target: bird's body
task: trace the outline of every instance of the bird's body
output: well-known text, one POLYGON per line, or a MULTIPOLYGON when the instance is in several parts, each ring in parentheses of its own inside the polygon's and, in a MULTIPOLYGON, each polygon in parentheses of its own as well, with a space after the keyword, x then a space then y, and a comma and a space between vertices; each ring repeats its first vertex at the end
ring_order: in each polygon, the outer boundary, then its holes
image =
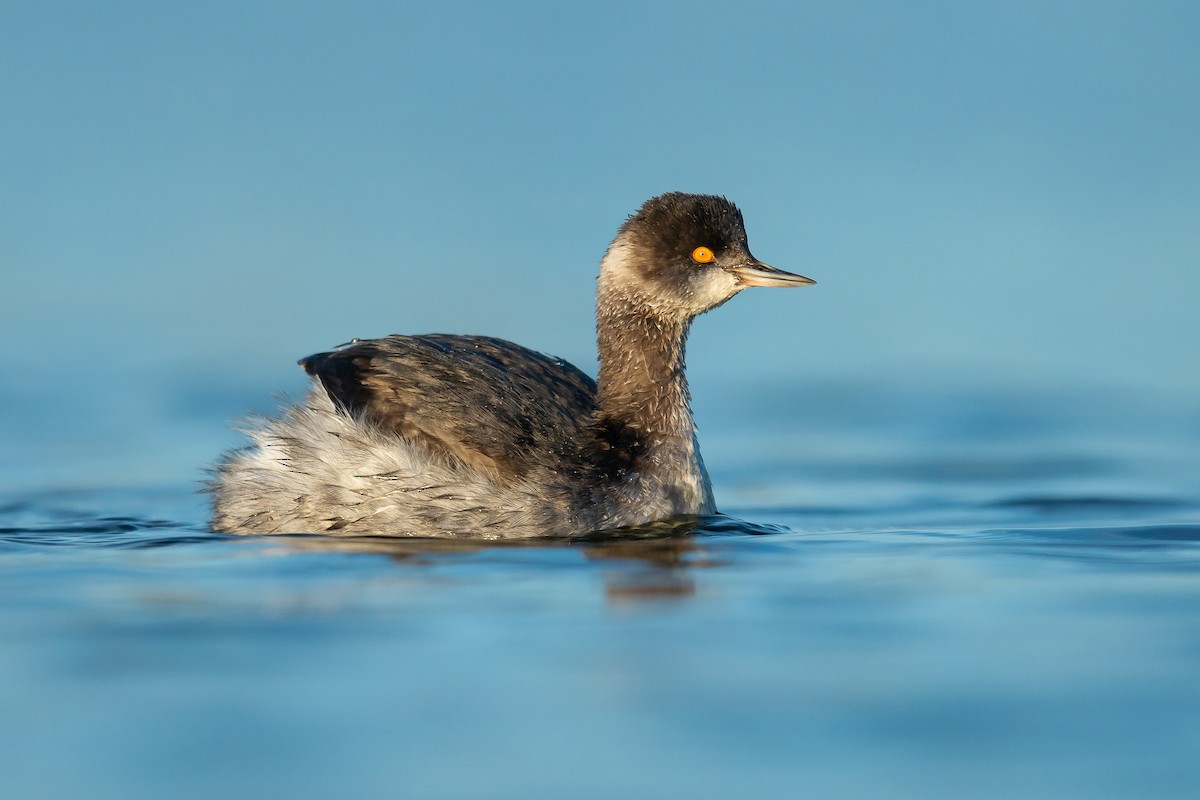
POLYGON ((649 200, 621 229, 602 262, 597 297, 597 326, 601 368, 597 383, 568 363, 499 339, 454 335, 394 336, 364 341, 300 361, 316 381, 305 401, 249 430, 252 446, 231 453, 218 465, 213 483, 215 530, 245 533, 308 532, 497 538, 571 535, 717 511, 697 442, 684 366, 685 341, 694 316, 727 300, 747 285, 804 285, 812 281, 760 264, 749 253, 739 211, 722 197, 670 194, 649 200))

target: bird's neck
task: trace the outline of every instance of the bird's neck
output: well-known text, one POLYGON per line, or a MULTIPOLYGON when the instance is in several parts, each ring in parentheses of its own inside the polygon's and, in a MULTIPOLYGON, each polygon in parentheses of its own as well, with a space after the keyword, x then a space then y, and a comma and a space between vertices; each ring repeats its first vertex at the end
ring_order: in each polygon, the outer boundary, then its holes
POLYGON ((655 309, 637 295, 602 283, 598 295, 597 330, 600 368, 598 378, 598 406, 600 418, 651 439, 683 439, 690 444, 695 430, 685 369, 685 351, 690 321, 655 309))
POLYGON ((709 479, 697 446, 685 366, 685 347, 692 317, 664 305, 657 305, 638 289, 640 284, 611 248, 602 267, 598 290, 597 328, 600 364, 597 392, 597 410, 589 460, 606 480, 599 483, 607 489, 615 485, 621 488, 605 497, 619 499, 615 509, 601 502, 606 511, 597 520, 599 527, 643 524, 655 519, 714 513, 716 508, 709 479))

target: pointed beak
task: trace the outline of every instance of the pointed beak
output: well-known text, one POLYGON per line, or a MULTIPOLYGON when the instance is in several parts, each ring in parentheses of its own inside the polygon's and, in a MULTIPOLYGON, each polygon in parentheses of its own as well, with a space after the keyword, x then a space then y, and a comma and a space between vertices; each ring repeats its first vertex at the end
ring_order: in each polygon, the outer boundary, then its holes
POLYGON ((796 287, 816 284, 814 280, 803 276, 781 270, 753 259, 746 263, 726 268, 728 272, 734 275, 742 286, 751 287, 796 287))

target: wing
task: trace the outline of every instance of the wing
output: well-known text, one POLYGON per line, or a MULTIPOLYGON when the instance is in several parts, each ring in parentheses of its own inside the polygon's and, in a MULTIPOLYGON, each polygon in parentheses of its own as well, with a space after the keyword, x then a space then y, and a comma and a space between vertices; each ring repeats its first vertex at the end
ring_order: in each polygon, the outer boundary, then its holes
POLYGON ((310 356, 299 361, 340 407, 404 438, 420 441, 431 449, 444 452, 476 468, 491 471, 501 477, 520 478, 536 466, 556 466, 574 453, 595 409, 595 381, 570 364, 506 341, 487 337, 434 334, 418 336, 394 336, 358 342, 344 349, 310 356))

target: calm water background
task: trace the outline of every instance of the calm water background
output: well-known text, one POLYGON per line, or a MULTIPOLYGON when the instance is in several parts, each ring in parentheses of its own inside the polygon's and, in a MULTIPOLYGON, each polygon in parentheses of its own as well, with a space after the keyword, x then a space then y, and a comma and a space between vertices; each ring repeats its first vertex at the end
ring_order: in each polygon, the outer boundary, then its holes
POLYGON ((6 797, 495 797, 729 796, 1194 798, 1200 775, 1200 329, 1200 101, 1200 8, 1191 3, 753 4, 480 5, 7 3, 0 28, 4 138, 0 153, 0 435, 0 772, 6 797), (648 196, 669 189, 723 192, 743 205, 756 255, 820 281, 802 292, 749 292, 698 323, 688 356, 704 450, 726 518, 703 520, 691 533, 489 548, 296 536, 250 539, 211 535, 197 485, 215 456, 238 441, 228 420, 304 389, 294 359, 356 336, 439 330, 503 335, 594 369, 589 308, 596 261, 620 220, 648 196))

